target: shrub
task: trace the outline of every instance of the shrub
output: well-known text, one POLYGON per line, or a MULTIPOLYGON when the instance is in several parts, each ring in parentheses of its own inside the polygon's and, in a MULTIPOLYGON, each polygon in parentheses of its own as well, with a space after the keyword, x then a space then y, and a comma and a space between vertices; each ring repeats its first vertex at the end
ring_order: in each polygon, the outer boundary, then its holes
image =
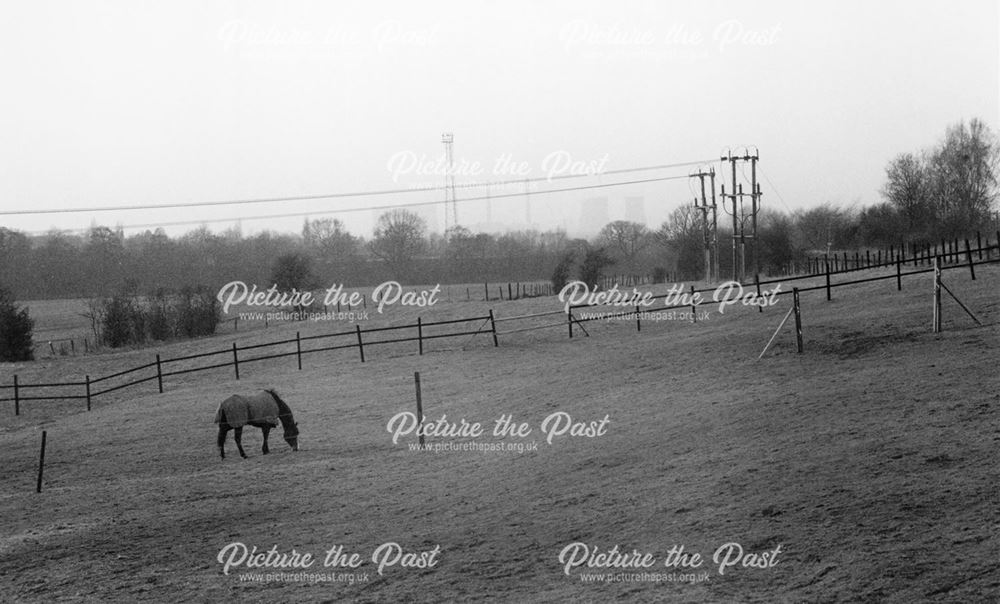
POLYGON ((11 293, 4 288, 0 288, 0 361, 16 362, 33 360, 33 334, 34 320, 30 318, 28 310, 17 305, 11 293))
POLYGON ((572 266, 574 259, 574 252, 566 252, 561 258, 553 271, 551 280, 554 290, 558 292, 564 287, 569 280, 572 266))

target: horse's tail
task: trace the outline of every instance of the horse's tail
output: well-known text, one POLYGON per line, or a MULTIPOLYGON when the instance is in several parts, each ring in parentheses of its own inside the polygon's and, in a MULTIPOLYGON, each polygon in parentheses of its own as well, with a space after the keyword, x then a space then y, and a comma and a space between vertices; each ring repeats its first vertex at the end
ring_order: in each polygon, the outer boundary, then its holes
POLYGON ((225 412, 221 404, 217 410, 214 420, 214 423, 219 424, 227 424, 226 419, 225 412))

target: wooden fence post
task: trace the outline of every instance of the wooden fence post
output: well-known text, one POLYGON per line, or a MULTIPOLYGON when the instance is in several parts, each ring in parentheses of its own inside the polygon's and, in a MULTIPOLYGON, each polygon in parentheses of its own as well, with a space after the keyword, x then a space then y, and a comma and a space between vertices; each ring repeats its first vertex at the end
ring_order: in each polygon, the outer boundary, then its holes
POLYGON ((297 364, 298 370, 302 371, 302 362, 301 339, 300 333, 298 330, 296 333, 296 348, 297 364))
POLYGON ((637 332, 641 332, 640 313, 640 309, 639 305, 636 305, 635 310, 636 316, 636 320, 637 332))
POLYGON ((974 265, 969 239, 964 239, 968 266, 970 271, 972 281, 976 280, 974 265))
POLYGON ((569 338, 572 339, 573 337, 573 323, 572 308, 569 308, 567 311, 568 326, 569 338))
POLYGON ((239 370, 239 363, 238 358, 237 345, 234 341, 232 347, 233 361, 236 381, 240 379, 239 370))
POLYGON ((418 426, 418 438, 420 447, 423 448, 425 444, 425 441, 422 429, 423 418, 421 388, 420 376, 419 372, 414 372, 415 387, 416 395, 417 418, 418 426))
POLYGON ((934 262, 934 299, 933 322, 932 329, 934 333, 939 333, 941 330, 941 276, 940 257, 935 255, 934 262))
POLYGON ((418 354, 421 355, 423 354, 422 331, 422 319, 418 316, 417 324, 418 334, 418 354))
POLYGON ((362 333, 359 324, 356 324, 356 332, 359 351, 361 362, 365 362, 365 358, 363 348, 362 333))
POLYGON ((156 364, 157 374, 158 390, 161 395, 163 392, 163 378, 162 371, 161 358, 159 353, 156 354, 156 364))
POLYGON ((87 411, 91 411, 91 393, 90 378, 88 374, 85 377, 86 397, 87 411))
POLYGON ((897 257, 896 264, 896 272, 897 292, 902 290, 901 272, 901 268, 902 260, 897 257))
POLYGON ((798 354, 803 352, 803 343, 801 319, 799 292, 798 288, 793 288, 793 304, 795 319, 795 323, 797 347, 798 354))
MULTIPOLYGON (((761 292, 760 285, 759 274, 755 274, 754 279, 756 287, 756 292, 758 299, 761 297, 761 292)), ((758 304, 758 310, 761 314, 763 311, 763 307, 758 304)), ((691 288, 692 292, 693 297, 694 288, 692 284, 691 288)))
POLYGON ((36 488, 36 493, 41 493, 42 489, 42 485, 44 462, 46 443, 47 432, 43 429, 41 444, 38 470, 36 488))
POLYGON ((828 261, 826 264, 825 280, 826 290, 826 295, 827 301, 831 301, 831 294, 830 271, 830 266, 828 261))
MULTIPOLYGON (((697 323, 696 312, 696 306, 694 302, 694 295, 695 289, 693 283, 690 287, 691 301, 692 323, 697 323)), ((759 283, 758 285, 758 292, 759 290, 759 283)))
POLYGON ((14 403, 15 401, 15 415, 20 415, 19 392, 18 376, 15 374, 13 377, 14 403))
POLYGON ((484 282, 484 287, 485 299, 488 303, 489 299, 488 282, 484 282))
POLYGON ((498 347, 498 342, 495 321, 494 314, 492 309, 489 310, 489 315, 491 326, 492 335, 495 347, 498 347))
POLYGON ((983 249, 981 235, 980 231, 977 230, 976 234, 977 244, 978 256, 979 260, 983 260, 983 249))

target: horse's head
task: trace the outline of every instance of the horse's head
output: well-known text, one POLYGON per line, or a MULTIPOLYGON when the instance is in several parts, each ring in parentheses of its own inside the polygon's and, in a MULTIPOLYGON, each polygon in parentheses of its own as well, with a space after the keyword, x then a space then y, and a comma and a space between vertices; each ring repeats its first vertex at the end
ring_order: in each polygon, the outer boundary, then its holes
POLYGON ((285 429, 283 436, 285 440, 294 451, 298 450, 297 438, 299 433, 297 423, 291 422, 285 429))

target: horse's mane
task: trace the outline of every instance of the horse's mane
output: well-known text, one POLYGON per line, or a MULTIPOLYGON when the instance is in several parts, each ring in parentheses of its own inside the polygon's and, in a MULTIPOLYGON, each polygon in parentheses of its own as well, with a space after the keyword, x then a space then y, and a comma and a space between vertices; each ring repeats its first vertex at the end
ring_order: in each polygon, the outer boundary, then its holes
POLYGON ((296 435, 298 433, 297 426, 294 420, 292 412, 290 408, 274 389, 265 389, 273 398, 278 406, 279 410, 279 419, 282 419, 283 416, 287 416, 289 423, 295 431, 296 435))

